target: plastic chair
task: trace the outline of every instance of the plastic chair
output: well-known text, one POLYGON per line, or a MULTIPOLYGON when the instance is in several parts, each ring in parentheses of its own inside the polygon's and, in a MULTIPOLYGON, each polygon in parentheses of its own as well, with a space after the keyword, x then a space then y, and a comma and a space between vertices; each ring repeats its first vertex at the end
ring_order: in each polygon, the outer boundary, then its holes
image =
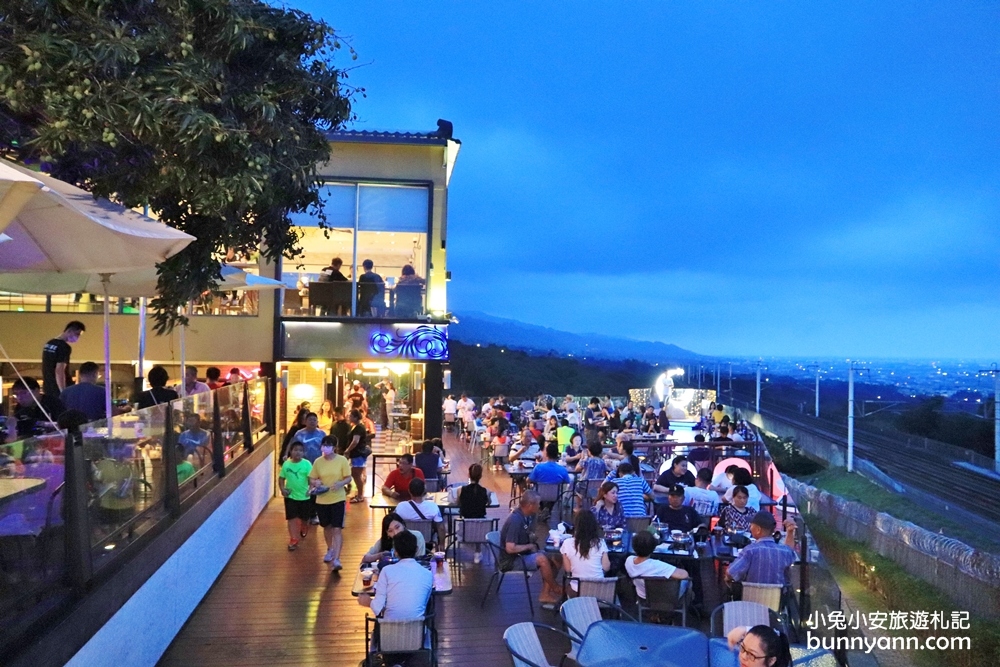
POLYGON ((790 648, 793 664, 797 667, 837 667, 839 664, 832 652, 826 649, 819 648, 813 649, 806 646, 792 644, 790 648))
POLYGON ((439 478, 431 478, 425 480, 425 493, 435 493, 439 491, 439 478))
POLYGON ((617 605, 599 600, 593 597, 576 597, 565 601, 560 608, 560 615, 571 639, 571 648, 566 657, 575 661, 576 655, 589 627, 593 624, 603 620, 602 607, 609 608, 617 612, 619 619, 625 618, 631 621, 636 620, 617 605))
POLYGON ((574 577, 567 577, 564 582, 572 591, 572 585, 575 581, 577 587, 576 592, 579 597, 590 597, 604 602, 615 603, 616 597, 616 590, 618 581, 617 577, 608 577, 596 579, 586 579, 574 577))
POLYGON ((690 585, 684 586, 683 580, 663 577, 637 577, 633 583, 638 579, 644 582, 646 596, 645 600, 637 596, 639 621, 643 622, 643 613, 655 612, 660 615, 681 613, 682 625, 686 627, 687 611, 687 603, 692 590, 690 585))
POLYGON ((647 529, 651 524, 653 517, 651 516, 645 516, 641 517, 632 517, 626 519, 626 528, 630 534, 634 534, 647 529))
POLYGON ((749 602, 755 602, 763 605, 776 612, 780 612, 782 605, 782 595, 784 586, 780 584, 770 584, 742 582, 742 601, 749 602))
POLYGON ((431 665, 436 667, 437 663, 435 632, 426 617, 404 620, 387 620, 367 615, 365 627, 367 652, 366 663, 367 667, 374 667, 380 663, 376 661, 376 656, 395 655, 410 655, 423 652, 428 653, 431 665))
POLYGON ((427 520, 407 520, 406 525, 407 529, 418 532, 422 534, 427 544, 434 542, 436 538, 436 534, 433 521, 427 520))
MULTIPOLYGON (((546 657, 537 633, 537 629, 543 629, 568 638, 567 634, 555 628, 542 624, 530 622, 524 622, 508 627, 503 636, 505 645, 510 654, 513 661, 514 667, 553 667, 546 657)), ((560 661, 560 667, 564 659, 560 661)))
POLYGON ((562 503, 564 488, 564 484, 560 483, 535 483, 534 488, 539 495, 539 499, 543 506, 550 503, 554 512, 558 507, 559 517, 560 521, 562 518, 562 503))
POLYGON ((529 582, 530 572, 527 568, 523 558, 520 554, 515 556, 515 565, 505 570, 501 566, 500 556, 503 549, 498 531, 492 531, 487 534, 487 545, 492 553, 494 564, 494 571, 489 581, 481 603, 481 609, 484 605, 494 580, 498 578, 497 589, 498 593, 507 572, 516 571, 523 571, 527 598, 532 618, 534 614, 532 598, 529 582))
POLYGON ((773 627, 779 627, 774 624, 775 617, 772 611, 764 605, 755 602, 745 601, 734 601, 725 603, 715 608, 711 614, 710 629, 711 636, 726 637, 730 631, 736 627, 743 626, 769 625, 773 627))
POLYGON ((457 556, 458 545, 488 545, 488 533, 497 531, 498 519, 492 518, 469 519, 460 517, 456 520, 455 531, 451 544, 453 555, 453 561, 458 566, 459 583, 461 583, 462 571, 461 564, 457 556))

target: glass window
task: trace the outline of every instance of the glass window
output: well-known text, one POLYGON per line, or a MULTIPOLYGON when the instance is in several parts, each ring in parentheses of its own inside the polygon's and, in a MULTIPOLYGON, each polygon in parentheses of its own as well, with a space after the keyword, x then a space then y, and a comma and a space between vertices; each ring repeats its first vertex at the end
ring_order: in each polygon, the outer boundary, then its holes
POLYGON ((385 184, 359 184, 331 183, 322 187, 326 227, 321 228, 317 217, 299 214, 293 218, 301 234, 302 256, 292 260, 285 260, 282 278, 286 285, 284 315, 343 316, 405 318, 421 316, 425 311, 426 281, 429 257, 428 240, 430 196, 428 187, 385 184), (363 265, 367 259, 373 263, 372 272, 366 275, 363 265))

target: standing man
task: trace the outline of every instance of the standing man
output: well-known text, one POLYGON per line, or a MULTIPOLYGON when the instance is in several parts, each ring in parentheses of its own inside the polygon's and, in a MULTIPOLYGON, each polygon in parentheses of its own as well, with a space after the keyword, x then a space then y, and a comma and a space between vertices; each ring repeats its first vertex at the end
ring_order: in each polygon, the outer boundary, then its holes
POLYGON ((346 458, 335 451, 335 442, 331 437, 323 438, 321 449, 322 456, 314 462, 309 475, 311 490, 315 494, 316 510, 328 548, 323 561, 331 563, 332 573, 341 570, 340 554, 343 541, 342 533, 346 509, 346 494, 345 487, 352 481, 350 464, 346 458))
POLYGON ((385 287, 383 278, 374 271, 374 265, 372 259, 365 259, 362 264, 364 273, 357 278, 358 286, 358 316, 363 317, 380 316, 385 307, 384 291, 385 287))
POLYGON ((463 392, 457 404, 457 417, 459 421, 459 427, 461 431, 465 430, 468 423, 474 420, 474 415, 475 403, 463 392))
POLYGON ((450 393, 443 402, 443 410, 445 417, 445 423, 448 424, 448 415, 451 415, 451 422, 456 423, 457 421, 458 403, 450 393))
POLYGON ((67 410, 78 410, 84 413, 90 421, 94 421, 106 418, 105 409, 105 393, 103 388, 96 385, 100 367, 94 362, 86 362, 81 364, 78 371, 79 383, 66 388, 60 395, 60 399, 67 410))
MULTIPOLYGON (((327 434, 318 427, 318 417, 315 413, 309 412, 306 417, 306 424, 304 428, 296 432, 289 447, 296 442, 302 443, 304 449, 303 458, 312 464, 321 454, 321 445, 327 434)), ((290 450, 284 454, 286 458, 290 456, 290 450)))
POLYGON ((71 345, 77 342, 86 326, 80 321, 70 321, 59 336, 50 340, 43 346, 42 359, 43 393, 58 399, 60 394, 67 386, 69 377, 69 366, 72 350, 71 345))
MULTIPOLYGON (((190 396, 197 393, 210 392, 211 390, 207 384, 203 383, 198 380, 198 371, 197 367, 191 366, 185 366, 185 375, 182 392, 178 392, 185 396, 190 396)), ((182 387, 178 386, 179 390, 182 387)))

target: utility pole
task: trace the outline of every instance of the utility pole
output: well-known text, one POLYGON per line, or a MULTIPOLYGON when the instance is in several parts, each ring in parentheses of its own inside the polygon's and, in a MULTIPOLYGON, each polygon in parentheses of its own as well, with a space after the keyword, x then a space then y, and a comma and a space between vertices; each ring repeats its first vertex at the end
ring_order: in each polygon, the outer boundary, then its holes
POLYGON ((979 370, 979 374, 992 374, 994 381, 994 429, 995 451, 995 471, 1000 472, 1000 369, 995 362, 991 369, 979 370))
POLYGON ((853 472, 854 427, 854 362, 849 360, 850 366, 849 374, 848 391, 849 412, 848 415, 848 433, 847 468, 847 472, 853 472))
POLYGON ((819 392, 820 382, 820 365, 818 363, 804 367, 807 369, 814 367, 816 371, 815 382, 815 407, 814 411, 815 417, 819 418, 820 408, 819 392))
POLYGON ((762 364, 761 360, 758 360, 756 370, 756 394, 755 409, 758 414, 760 414, 761 380, 762 364))
POLYGON ((729 385, 728 389, 730 402, 732 402, 733 397, 732 380, 732 362, 729 362, 729 385))
POLYGON ((720 364, 721 363, 717 362, 715 371, 716 383, 716 390, 717 400, 721 397, 721 373, 720 364))
POLYGON ((699 364, 698 383, 698 390, 700 391, 702 388, 703 364, 699 364))

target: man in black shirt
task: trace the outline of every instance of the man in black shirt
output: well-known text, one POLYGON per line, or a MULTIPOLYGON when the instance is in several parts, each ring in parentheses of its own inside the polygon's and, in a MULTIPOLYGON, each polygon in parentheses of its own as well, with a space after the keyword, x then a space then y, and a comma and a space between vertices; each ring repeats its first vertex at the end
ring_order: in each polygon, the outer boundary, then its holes
POLYGON ((55 422, 65 409, 61 401, 57 398, 47 394, 41 394, 36 380, 30 377, 14 380, 11 391, 18 403, 14 413, 17 424, 17 437, 23 439, 35 434, 38 426, 50 422, 55 422))
POLYGON ((680 485, 673 485, 668 492, 668 505, 657 504, 655 510, 656 515, 661 524, 665 524, 671 530, 678 530, 688 533, 705 523, 694 508, 684 504, 685 492, 684 487, 680 485))
POLYGON ((105 393, 104 388, 97 385, 99 366, 93 362, 86 362, 80 365, 78 373, 79 383, 66 388, 60 395, 60 399, 66 408, 70 410, 78 410, 86 415, 89 421, 94 421, 106 418, 105 393))
POLYGON ((364 273, 357 278, 358 288, 358 298, 357 313, 359 317, 365 317, 380 316, 385 308, 385 286, 383 278, 374 271, 374 265, 372 259, 365 259, 362 264, 364 273))
POLYGON ((81 334, 85 329, 85 325, 78 321, 71 321, 66 326, 62 334, 56 338, 50 340, 43 346, 42 357, 42 369, 44 393, 57 399, 62 391, 67 387, 69 375, 69 364, 72 350, 70 345, 78 341, 81 334))

